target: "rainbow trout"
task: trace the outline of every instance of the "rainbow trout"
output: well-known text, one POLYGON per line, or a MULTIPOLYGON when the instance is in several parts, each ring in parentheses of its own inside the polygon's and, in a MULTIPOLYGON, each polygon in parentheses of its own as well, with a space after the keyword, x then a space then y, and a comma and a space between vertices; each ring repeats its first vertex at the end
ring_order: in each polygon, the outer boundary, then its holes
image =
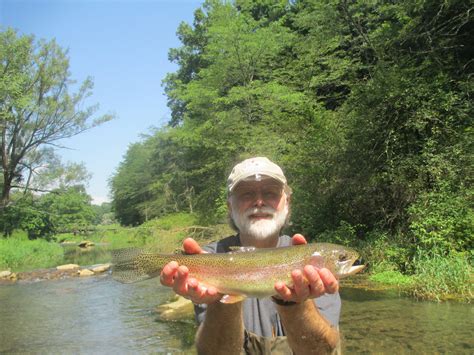
POLYGON ((127 249, 112 251, 113 263, 112 277, 125 284, 159 276, 163 267, 172 260, 188 267, 190 276, 205 284, 214 286, 220 293, 237 297, 244 296, 261 298, 275 294, 274 286, 277 281, 282 281, 291 286, 291 272, 296 269, 302 270, 305 265, 312 265, 318 268, 327 268, 338 278, 342 278, 358 272, 363 269, 364 265, 353 265, 358 257, 357 252, 344 246, 326 243, 309 244, 277 248, 266 248, 262 249, 238 247, 227 253, 186 255, 180 254, 162 254, 150 253, 136 249, 127 249))

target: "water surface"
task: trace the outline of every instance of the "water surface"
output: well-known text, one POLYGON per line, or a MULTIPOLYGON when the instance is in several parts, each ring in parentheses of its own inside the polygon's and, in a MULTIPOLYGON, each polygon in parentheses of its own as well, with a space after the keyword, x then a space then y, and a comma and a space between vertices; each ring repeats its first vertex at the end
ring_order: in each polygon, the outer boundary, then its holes
POLYGON ((0 337, 0 353, 41 353, 45 354, 58 353, 90 354, 97 353, 105 354, 144 353, 161 352, 176 353, 190 348, 195 328, 193 324, 166 322, 158 321, 154 310, 155 306, 165 302, 172 293, 167 289, 158 285, 156 279, 130 285, 124 285, 116 282, 108 275, 98 277, 62 280, 0 286, 0 322, 1 326, 0 337))
MULTIPOLYGON (((51 281, 41 281, 32 283, 20 282, 16 284, 0 286, 0 353, 13 354, 23 353, 46 354, 135 354, 166 353, 195 353, 192 345, 196 328, 192 322, 160 322, 154 310, 157 305, 167 302, 173 293, 159 284, 158 278, 128 285, 115 282, 108 273, 100 276, 51 281)), ((399 296, 396 292, 368 291, 351 287, 343 287, 341 291, 343 306, 340 325, 343 336, 343 353, 352 354, 435 353, 474 354, 474 308, 468 304, 420 302, 399 296)), ((110 252, 105 248, 94 248, 86 251, 74 247, 65 249, 65 262, 86 265, 110 261, 110 252)))

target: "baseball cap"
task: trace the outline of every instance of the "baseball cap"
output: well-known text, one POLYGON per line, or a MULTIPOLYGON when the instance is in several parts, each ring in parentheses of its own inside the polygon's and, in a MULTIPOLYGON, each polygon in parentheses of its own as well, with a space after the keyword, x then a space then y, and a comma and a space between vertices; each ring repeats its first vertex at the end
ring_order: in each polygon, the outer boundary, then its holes
POLYGON ((227 182, 228 192, 231 193, 235 186, 242 181, 247 179, 252 178, 258 181, 266 177, 272 178, 286 185, 287 181, 281 168, 266 157, 254 157, 245 160, 235 166, 229 176, 227 182))

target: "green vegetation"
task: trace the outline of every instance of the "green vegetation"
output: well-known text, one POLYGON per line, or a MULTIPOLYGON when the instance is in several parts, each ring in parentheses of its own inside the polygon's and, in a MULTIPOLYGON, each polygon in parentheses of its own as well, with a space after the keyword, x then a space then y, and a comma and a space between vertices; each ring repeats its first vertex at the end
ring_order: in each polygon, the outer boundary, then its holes
MULTIPOLYGON (((472 270, 474 224, 472 176, 473 157, 472 60, 474 30, 471 5, 465 0, 434 1, 430 0, 374 1, 267 0, 263 1, 238 0, 231 2, 208 0, 195 12, 193 24, 182 23, 177 30, 182 46, 170 50, 169 58, 178 65, 176 72, 167 74, 164 83, 171 114, 168 124, 131 145, 110 182, 113 214, 121 225, 136 228, 136 237, 146 244, 155 238, 154 220, 173 214, 168 225, 159 226, 160 237, 179 229, 179 213, 194 215, 192 224, 211 225, 221 222, 226 215, 225 181, 233 164, 248 156, 265 155, 282 166, 293 188, 292 225, 287 233, 300 232, 312 239, 337 242, 357 247, 373 272, 384 273, 374 278, 405 284, 403 275, 413 278, 414 296, 435 299, 450 293, 470 295, 464 286, 472 270)), ((17 191, 21 198, 12 197, 0 216, 0 223, 5 234, 21 226, 32 238, 48 236, 68 228, 81 229, 93 220, 84 204, 77 219, 66 218, 67 202, 58 198, 50 209, 58 216, 49 215, 40 198, 17 191)), ((73 192, 67 199, 82 200, 73 192)), ((3 174, 12 172, 3 165, 3 174)), ((2 105, 0 112, 10 112, 2 105)))
POLYGON ((414 296, 418 298, 439 300, 448 299, 455 297, 471 301, 474 296, 473 275, 473 269, 466 256, 460 253, 452 253, 445 257, 427 256, 421 253, 415 258, 415 275, 413 278, 413 287, 408 291, 414 296))
POLYGON ((231 232, 228 226, 218 225, 211 227, 200 227, 195 225, 196 216, 185 213, 178 213, 169 215, 134 228, 122 227, 118 225, 100 226, 83 234, 63 233, 55 235, 50 241, 40 239, 29 240, 26 232, 16 231, 8 238, 0 238, 0 270, 9 269, 16 272, 32 270, 38 268, 54 267, 63 262, 64 252, 68 260, 73 258, 72 262, 87 265, 98 262, 110 262, 109 250, 123 248, 138 247, 157 252, 171 253, 181 248, 183 239, 190 236, 204 244, 231 232), (86 240, 102 245, 98 250, 90 250, 85 252, 76 246, 79 242, 86 240), (65 249, 57 243, 62 243, 66 246, 71 246, 65 249))
POLYGON ((56 243, 49 242, 41 239, 32 241, 28 239, 26 233, 17 231, 8 239, 0 239, 0 270, 9 269, 16 272, 56 266, 60 263, 63 257, 63 250, 61 246, 56 243))

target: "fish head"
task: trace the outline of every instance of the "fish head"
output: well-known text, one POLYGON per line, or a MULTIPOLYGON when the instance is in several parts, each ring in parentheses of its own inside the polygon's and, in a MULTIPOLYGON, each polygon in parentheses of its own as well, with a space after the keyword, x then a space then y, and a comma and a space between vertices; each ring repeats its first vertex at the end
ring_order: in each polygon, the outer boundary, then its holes
POLYGON ((356 273, 365 268, 365 265, 354 265, 355 261, 359 258, 359 254, 355 250, 339 245, 328 244, 318 250, 313 251, 311 258, 311 264, 320 268, 328 268, 338 279, 343 278, 356 273))

